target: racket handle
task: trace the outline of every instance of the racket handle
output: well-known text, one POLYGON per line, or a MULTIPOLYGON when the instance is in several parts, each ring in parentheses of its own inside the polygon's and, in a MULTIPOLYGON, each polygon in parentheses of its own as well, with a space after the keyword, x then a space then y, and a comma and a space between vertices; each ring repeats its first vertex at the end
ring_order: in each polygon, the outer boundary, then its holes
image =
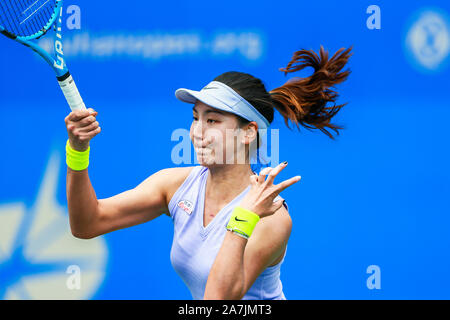
POLYGON ((69 73, 58 79, 58 82, 65 97, 72 111, 79 110, 85 110, 86 108, 84 103, 81 97, 74 81, 71 75, 69 73))

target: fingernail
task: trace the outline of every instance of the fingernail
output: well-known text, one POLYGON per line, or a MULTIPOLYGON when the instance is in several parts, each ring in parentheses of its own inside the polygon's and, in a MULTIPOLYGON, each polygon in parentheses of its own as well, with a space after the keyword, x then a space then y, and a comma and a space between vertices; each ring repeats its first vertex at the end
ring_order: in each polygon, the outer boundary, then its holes
POLYGON ((289 162, 285 161, 283 163, 284 165, 288 165, 286 164, 289 162))

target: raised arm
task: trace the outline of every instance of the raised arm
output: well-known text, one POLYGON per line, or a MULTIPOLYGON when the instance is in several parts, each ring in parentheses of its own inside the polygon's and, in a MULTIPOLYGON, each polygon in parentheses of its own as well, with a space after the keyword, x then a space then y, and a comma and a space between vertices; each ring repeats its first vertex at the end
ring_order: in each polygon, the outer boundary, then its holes
POLYGON ((70 224, 72 233, 76 238, 89 239, 116 230, 132 226, 149 221, 163 214, 168 212, 168 206, 167 192, 170 187, 168 183, 176 168, 169 168, 160 170, 149 177, 136 187, 105 199, 97 199, 89 178, 87 170, 77 172, 68 168, 67 191, 70 224))
MULTIPOLYGON (((66 184, 70 226, 73 235, 78 238, 89 239, 116 230, 139 224, 153 219, 168 212, 168 204, 174 192, 188 175, 192 167, 180 167, 163 169, 153 174, 135 188, 105 199, 97 199, 95 192, 88 175, 88 169, 77 171, 68 168, 66 184)), ((88 148, 90 140, 100 132, 95 116, 98 115, 91 109, 71 112, 65 119, 69 135, 69 141, 72 148, 78 151, 83 151, 88 148)))

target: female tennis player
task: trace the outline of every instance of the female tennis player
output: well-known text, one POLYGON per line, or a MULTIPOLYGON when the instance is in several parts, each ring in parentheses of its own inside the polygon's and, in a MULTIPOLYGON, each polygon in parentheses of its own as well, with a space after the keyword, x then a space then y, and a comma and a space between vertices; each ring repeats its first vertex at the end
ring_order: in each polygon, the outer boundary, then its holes
POLYGON ((311 66, 315 72, 307 78, 293 78, 282 86, 268 92, 261 80, 243 72, 227 72, 217 77, 200 91, 179 89, 174 93, 179 100, 194 104, 190 136, 196 151, 199 166, 166 168, 154 173, 135 188, 105 199, 97 199, 88 175, 89 141, 101 131, 94 109, 71 112, 65 119, 69 137, 66 146, 68 208, 71 230, 75 237, 89 239, 116 230, 147 222, 165 214, 172 218, 174 225, 174 234, 170 257, 172 265, 189 289, 194 299, 286 299, 280 279, 280 268, 285 257, 292 224, 287 205, 279 193, 300 180, 300 175, 275 184, 274 179, 288 164, 284 162, 273 167, 266 167, 257 174, 250 167, 251 145, 259 144, 262 131, 270 126, 276 109, 283 117, 287 126, 289 121, 309 129, 319 129, 333 139, 330 129, 338 134, 341 127, 330 123, 331 118, 345 105, 334 104, 338 94, 329 88, 345 80, 349 74, 349 70, 341 72, 351 54, 342 47, 331 59, 321 45, 319 57, 314 51, 302 50, 296 52, 286 68, 280 68, 286 74, 311 66), (233 161, 243 155, 244 162, 233 161), (225 134, 230 129, 237 135, 225 134))

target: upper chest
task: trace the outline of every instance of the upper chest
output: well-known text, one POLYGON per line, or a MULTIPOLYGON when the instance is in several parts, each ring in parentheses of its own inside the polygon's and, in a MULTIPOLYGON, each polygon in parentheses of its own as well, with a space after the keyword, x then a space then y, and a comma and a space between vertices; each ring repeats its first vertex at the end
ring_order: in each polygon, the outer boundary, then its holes
POLYGON ((208 204, 205 202, 203 216, 203 226, 206 227, 217 215, 225 205, 221 205, 215 204, 214 203, 208 204))

